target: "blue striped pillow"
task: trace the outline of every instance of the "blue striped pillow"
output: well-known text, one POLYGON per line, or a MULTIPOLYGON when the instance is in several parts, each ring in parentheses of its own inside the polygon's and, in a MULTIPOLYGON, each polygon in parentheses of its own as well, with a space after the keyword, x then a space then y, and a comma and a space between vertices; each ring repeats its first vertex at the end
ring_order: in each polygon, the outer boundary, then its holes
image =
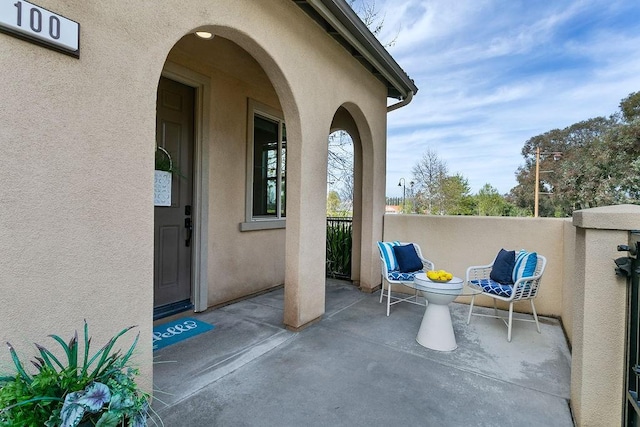
POLYGON ((537 252, 528 252, 524 250, 521 250, 516 257, 516 259, 512 277, 514 282, 521 278, 534 276, 537 263, 537 252))
POLYGON ((393 246, 400 246, 400 241, 388 242, 377 242, 379 250, 381 255, 384 259, 387 265, 389 271, 399 270, 398 264, 393 250, 393 246))

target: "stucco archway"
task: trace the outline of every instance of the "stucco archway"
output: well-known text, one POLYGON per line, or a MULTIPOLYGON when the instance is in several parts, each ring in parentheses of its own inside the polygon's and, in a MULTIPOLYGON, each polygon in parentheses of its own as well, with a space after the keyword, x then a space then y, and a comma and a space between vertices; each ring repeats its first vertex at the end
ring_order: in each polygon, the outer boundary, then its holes
POLYGON ((300 124, 290 87, 276 61, 250 36, 239 30, 227 27, 210 25, 195 27, 176 42, 168 53, 161 75, 195 87, 198 92, 197 103, 196 137, 200 140, 196 143, 195 202, 194 280, 193 295, 196 311, 227 303, 284 283, 287 287, 284 275, 286 268, 284 224, 252 218, 251 150, 252 114, 258 111, 268 119, 286 122, 286 133, 290 138, 300 140, 300 124), (210 31, 215 36, 208 40, 198 38, 194 33, 196 29, 210 31), (254 269, 241 268, 243 265, 254 264, 254 269), (216 274, 224 270, 224 275, 216 274))
POLYGON ((371 131, 368 125, 366 118, 359 107, 353 103, 344 103, 335 113, 331 126, 331 131, 344 130, 351 136, 353 143, 354 162, 353 195, 353 236, 352 259, 352 281, 364 291, 371 292, 378 284, 376 282, 378 275, 376 270, 371 274, 372 267, 370 259, 371 248, 365 243, 367 238, 371 238, 372 216, 372 208, 364 194, 371 194, 370 178, 373 173, 371 159, 374 151, 372 141, 371 131))

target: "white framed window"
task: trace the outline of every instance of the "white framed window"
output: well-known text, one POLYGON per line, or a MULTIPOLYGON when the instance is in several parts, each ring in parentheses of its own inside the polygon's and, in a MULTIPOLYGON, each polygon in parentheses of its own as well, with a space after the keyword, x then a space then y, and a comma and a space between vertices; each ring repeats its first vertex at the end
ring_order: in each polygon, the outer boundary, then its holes
POLYGON ((281 112, 250 99, 248 104, 247 161, 247 189, 245 222, 241 224, 241 230, 245 231, 258 229, 281 228, 285 226, 284 220, 286 216, 286 154, 287 146, 286 127, 281 112))

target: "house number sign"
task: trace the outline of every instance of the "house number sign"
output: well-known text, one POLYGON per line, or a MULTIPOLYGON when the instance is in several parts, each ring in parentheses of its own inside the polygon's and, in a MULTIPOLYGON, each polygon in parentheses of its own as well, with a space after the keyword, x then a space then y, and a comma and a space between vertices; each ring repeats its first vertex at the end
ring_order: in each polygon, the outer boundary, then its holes
POLYGON ((0 0, 0 30, 13 35, 74 56, 79 57, 79 24, 69 19, 26 1, 18 0, 0 0))

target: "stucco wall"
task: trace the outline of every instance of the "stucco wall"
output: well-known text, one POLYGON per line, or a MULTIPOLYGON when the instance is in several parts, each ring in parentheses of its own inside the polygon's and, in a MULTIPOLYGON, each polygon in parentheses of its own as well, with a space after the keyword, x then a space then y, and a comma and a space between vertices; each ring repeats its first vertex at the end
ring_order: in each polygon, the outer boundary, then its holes
POLYGON ((574 319, 576 311, 582 309, 576 306, 575 299, 576 293, 581 285, 577 275, 578 273, 576 269, 578 264, 576 256, 577 244, 577 228, 568 220, 563 223, 563 242, 564 246, 563 253, 563 258, 564 268, 562 280, 562 310, 561 312, 562 324, 570 345, 573 345, 574 327, 574 319))
POLYGON ((626 397, 624 393, 626 348, 628 287, 625 279, 615 275, 613 260, 626 254, 617 251, 617 246, 628 242, 629 230, 640 230, 640 206, 622 205, 575 211, 573 217, 573 225, 577 228, 576 241, 576 286, 573 294, 574 316, 571 382, 571 405, 577 426, 623 426, 623 409, 626 397))
MULTIPOLYGON (((2 315, 0 340, 13 342, 22 353, 32 354, 26 344, 54 332, 67 336, 87 319, 99 343, 125 325, 140 324, 141 340, 136 358, 150 387, 152 359, 151 342, 153 287, 153 216, 152 189, 156 88, 168 53, 182 37, 197 28, 206 28, 237 43, 257 61, 273 86, 265 91, 239 83, 240 94, 233 91, 240 77, 214 73, 211 102, 229 101, 211 112, 212 127, 225 125, 231 140, 225 132, 206 136, 211 144, 209 203, 210 246, 208 255, 211 302, 233 296, 216 294, 223 276, 229 277, 230 287, 249 282, 260 288, 282 279, 282 246, 285 254, 285 322, 296 327, 319 317, 324 310, 324 220, 327 138, 333 117, 340 105, 347 105, 362 133, 363 153, 363 234, 367 249, 380 234, 384 201, 386 113, 386 88, 289 0, 258 2, 247 0, 203 0, 124 3, 116 0, 89 2, 42 0, 39 5, 81 23, 81 59, 76 59, 0 33, 0 147, 5 165, 0 170, 0 242, 0 279, 2 315), (241 183, 231 183, 226 174, 235 164, 244 164, 245 137, 235 142, 246 120, 241 93, 272 99, 274 88, 289 126, 287 233, 268 231, 239 234, 237 225, 244 220, 244 172, 230 171, 241 183), (258 258, 274 245, 278 248, 268 267, 258 258)), ((362 262, 364 282, 375 281, 374 257, 368 249, 362 262)), ((0 363, 9 361, 6 352, 0 352, 0 363)))
MULTIPOLYGON (((434 262, 436 269, 444 269, 451 272, 458 277, 464 278, 468 267, 472 265, 485 265, 491 263, 501 248, 515 250, 524 249, 537 252, 547 257, 547 264, 538 296, 535 303, 538 314, 552 316, 563 316, 564 249, 565 225, 571 222, 565 219, 445 216, 407 215, 384 215, 384 240, 389 241, 398 240, 406 242, 415 242, 419 244, 425 257, 434 262)), ((526 301, 514 304, 515 311, 531 312, 530 304, 526 301)), ((481 305, 493 306, 493 299, 476 297, 476 302, 481 305)), ((501 307, 509 307, 505 303, 501 307)))

